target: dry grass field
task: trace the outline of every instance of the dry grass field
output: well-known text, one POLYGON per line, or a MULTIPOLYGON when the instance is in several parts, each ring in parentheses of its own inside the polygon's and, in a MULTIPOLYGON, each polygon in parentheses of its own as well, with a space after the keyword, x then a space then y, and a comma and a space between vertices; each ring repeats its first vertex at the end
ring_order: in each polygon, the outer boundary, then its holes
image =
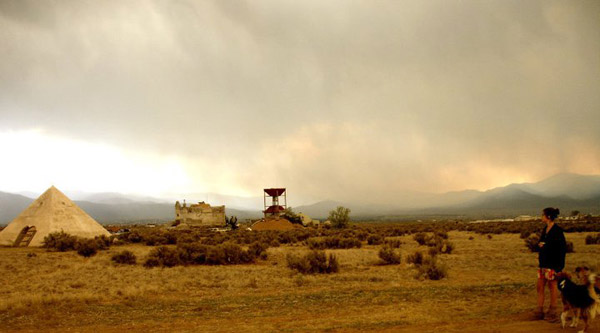
MULTIPOLYGON (((50 252, 37 248, 0 248, 0 332, 68 331, 79 332, 174 332, 237 332, 376 331, 405 332, 450 331, 473 332, 560 332, 560 325, 527 320, 527 316, 535 306, 536 254, 528 252, 518 234, 483 235, 469 232, 451 231, 448 235, 455 246, 453 253, 439 255, 439 261, 448 266, 448 277, 438 281, 414 279, 416 269, 406 263, 405 257, 419 248, 426 252, 427 247, 418 245, 410 235, 401 236, 402 263, 398 265, 382 265, 378 255, 379 246, 365 245, 359 249, 326 250, 337 255, 340 265, 339 274, 302 275, 286 267, 286 254, 307 252, 307 247, 297 244, 268 248, 268 259, 254 264, 225 266, 179 266, 171 268, 145 268, 139 263, 153 247, 142 245, 115 246, 90 258, 81 257, 75 252, 50 252), (124 248, 134 252, 138 258, 138 264, 134 266, 112 264, 110 257, 124 248)), ((568 233, 566 238, 574 243, 575 252, 567 254, 567 271, 582 263, 600 269, 600 245, 585 245, 584 238, 590 233, 568 233)), ((600 332, 600 319, 593 323, 591 332, 600 332)))

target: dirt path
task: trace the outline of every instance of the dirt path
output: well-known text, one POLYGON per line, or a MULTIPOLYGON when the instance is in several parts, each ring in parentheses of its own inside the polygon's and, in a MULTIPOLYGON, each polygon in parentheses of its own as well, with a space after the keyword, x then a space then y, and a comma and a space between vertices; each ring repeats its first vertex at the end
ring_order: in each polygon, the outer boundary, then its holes
MULTIPOLYGON (((568 327, 562 330, 560 323, 549 323, 545 321, 533 320, 528 319, 530 312, 516 315, 510 318, 499 320, 474 320, 443 325, 428 325, 397 328, 381 331, 384 332, 396 332, 400 333, 417 332, 422 333, 426 332, 475 333, 494 333, 499 332, 522 333, 559 333, 574 333, 583 328, 583 324, 581 321, 577 329, 568 327)), ((600 322, 592 322, 588 333, 600 333, 600 322)))
MULTIPOLYGON (((159 332, 273 332, 280 331, 270 326, 274 323, 240 322, 234 320, 231 325, 223 326, 223 321, 217 326, 215 322, 207 321, 198 322, 192 321, 162 322, 124 323, 123 325, 113 326, 98 325, 82 327, 62 327, 58 329, 49 329, 45 328, 12 331, 14 330, 5 331, 0 328, 0 332, 17 332, 21 333, 48 332, 56 333, 61 332, 79 332, 112 333, 128 331, 132 333, 159 332)), ((579 332, 573 328, 561 329, 560 324, 554 324, 543 321, 529 321, 520 316, 511 319, 488 321, 477 320, 440 325, 418 325, 368 329, 362 328, 345 328, 324 330, 328 332, 395 332, 402 333, 417 332, 421 333, 432 332, 489 333, 499 332, 522 333, 562 333, 579 332)), ((600 322, 596 321, 592 324, 588 333, 600 333, 600 322)), ((288 331, 305 332, 315 332, 310 326, 303 329, 288 331)), ((582 322, 577 329, 582 329, 582 322)))
MULTIPOLYGON (((559 332, 563 333, 578 332, 575 328, 561 329, 560 324, 553 324, 542 321, 493 321, 491 322, 476 322, 458 323, 449 325, 433 327, 413 327, 398 329, 392 329, 385 332, 397 332, 401 333, 416 332, 443 332, 480 333, 486 332, 487 333, 503 332, 520 333, 546 333, 559 332)), ((593 325, 588 333, 600 332, 598 325, 593 325)), ((578 329, 583 328, 581 323, 578 329)))

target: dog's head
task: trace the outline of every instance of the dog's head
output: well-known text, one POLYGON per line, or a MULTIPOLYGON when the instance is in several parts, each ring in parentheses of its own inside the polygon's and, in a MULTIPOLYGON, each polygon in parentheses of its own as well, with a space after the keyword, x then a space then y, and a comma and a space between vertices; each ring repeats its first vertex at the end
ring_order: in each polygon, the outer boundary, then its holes
POLYGON ((589 281, 590 269, 586 266, 579 266, 575 268, 575 273, 581 284, 585 284, 589 281))

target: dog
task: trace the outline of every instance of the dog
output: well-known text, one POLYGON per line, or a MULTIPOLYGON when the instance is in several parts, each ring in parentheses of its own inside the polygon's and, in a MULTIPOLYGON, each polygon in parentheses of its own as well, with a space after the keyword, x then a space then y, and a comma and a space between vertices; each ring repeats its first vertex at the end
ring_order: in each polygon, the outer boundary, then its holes
MULTIPOLYGON (((572 281, 569 274, 565 272, 558 273, 557 278, 558 288, 561 292, 563 305, 563 311, 561 314, 561 325, 564 329, 566 325, 566 320, 570 311, 572 314, 572 322, 570 327, 577 327, 580 316, 584 322, 584 329, 579 331, 579 333, 586 333, 592 320, 595 318, 596 314, 600 314, 600 300, 595 289, 596 275, 588 272, 585 279, 585 284, 579 285, 572 281)), ((580 270, 576 270, 578 276, 584 277, 584 273, 580 274, 580 270)))
MULTIPOLYGON (((575 270, 577 276, 579 280, 580 284, 586 285, 588 283, 589 279, 590 269, 586 266, 577 266, 575 270)), ((597 295, 600 295, 600 279, 596 278, 595 280, 594 287, 597 295)))

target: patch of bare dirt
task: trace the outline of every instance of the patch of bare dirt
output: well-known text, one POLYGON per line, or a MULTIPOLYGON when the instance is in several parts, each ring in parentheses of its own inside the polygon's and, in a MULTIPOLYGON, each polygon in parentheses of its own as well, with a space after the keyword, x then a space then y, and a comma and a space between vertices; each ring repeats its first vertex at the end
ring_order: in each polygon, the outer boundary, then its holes
POLYGON ((279 231, 292 230, 298 228, 303 228, 300 226, 292 223, 286 219, 280 218, 266 218, 268 219, 263 219, 256 222, 251 226, 252 230, 260 231, 269 230, 275 230, 279 231))

